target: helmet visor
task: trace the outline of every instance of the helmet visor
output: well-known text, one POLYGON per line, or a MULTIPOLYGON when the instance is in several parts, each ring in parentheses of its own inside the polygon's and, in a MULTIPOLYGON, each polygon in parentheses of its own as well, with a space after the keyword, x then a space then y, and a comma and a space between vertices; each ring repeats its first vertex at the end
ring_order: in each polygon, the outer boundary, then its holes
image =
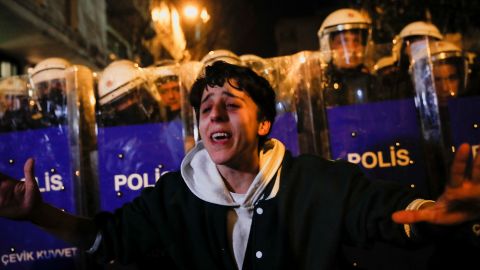
POLYGON ((28 107, 28 96, 26 95, 19 95, 5 94, 7 95, 3 95, 2 100, 0 103, 1 110, 5 110, 16 111, 23 109, 27 109, 28 107))
POLYGON ((436 89, 437 97, 439 105, 447 105, 449 99, 463 93, 465 88, 467 72, 466 71, 466 60, 463 58, 457 57, 455 58, 450 58, 434 61, 433 62, 433 70, 434 84, 436 89))
POLYGON ((175 111, 181 109, 181 105, 180 82, 178 76, 173 75, 171 76, 164 76, 156 79, 155 84, 159 94, 163 105, 166 105, 170 110, 175 111))
POLYGON ((364 63, 367 45, 368 29, 352 29, 348 30, 339 32, 334 32, 330 34, 330 48, 334 65, 340 68, 354 68, 364 63))
POLYGON ((65 79, 61 78, 57 78, 57 79, 48 80, 35 83, 34 88, 35 93, 38 99, 47 99, 52 101, 65 100, 66 92, 66 84, 65 79))
POLYGON ((141 124, 154 121, 154 119, 158 118, 158 109, 155 109, 159 106, 156 101, 152 96, 149 88, 146 82, 142 82, 129 88, 128 90, 123 90, 121 95, 110 101, 102 105, 101 104, 100 113, 101 116, 100 121, 102 126, 115 126, 122 125, 141 124))
POLYGON ((67 100, 66 95, 66 82, 64 78, 58 78, 54 79, 48 80, 38 82, 34 84, 34 94, 39 104, 42 111, 47 114, 55 115, 56 118, 62 118, 66 117, 67 100))

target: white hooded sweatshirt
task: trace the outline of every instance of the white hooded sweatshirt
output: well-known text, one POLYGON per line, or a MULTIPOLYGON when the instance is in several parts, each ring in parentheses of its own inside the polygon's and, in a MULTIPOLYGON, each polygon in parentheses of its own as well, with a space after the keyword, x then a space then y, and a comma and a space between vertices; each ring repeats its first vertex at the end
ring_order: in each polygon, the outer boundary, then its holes
POLYGON ((204 147, 203 143, 199 142, 186 156, 182 162, 181 167, 181 173, 184 180, 191 192, 201 199, 210 203, 227 206, 231 206, 236 211, 230 211, 227 216, 227 230, 229 234, 229 238, 238 269, 242 268, 244 258, 248 241, 253 214, 253 210, 256 203, 263 198, 262 194, 267 185, 273 180, 275 181, 272 191, 267 196, 267 200, 275 197, 279 189, 281 166, 285 152, 285 146, 279 141, 275 139, 270 139, 264 145, 260 152, 259 161, 259 171, 245 194, 238 194, 230 192, 227 188, 215 164, 212 160, 204 147))

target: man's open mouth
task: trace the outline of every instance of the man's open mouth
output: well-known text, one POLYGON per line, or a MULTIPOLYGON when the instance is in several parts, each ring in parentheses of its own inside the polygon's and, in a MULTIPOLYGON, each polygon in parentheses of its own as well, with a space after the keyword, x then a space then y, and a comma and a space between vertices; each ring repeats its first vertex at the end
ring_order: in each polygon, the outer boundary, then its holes
POLYGON ((221 141, 229 139, 231 136, 232 135, 226 132, 214 132, 216 133, 212 133, 211 138, 212 140, 218 142, 216 141, 221 141))

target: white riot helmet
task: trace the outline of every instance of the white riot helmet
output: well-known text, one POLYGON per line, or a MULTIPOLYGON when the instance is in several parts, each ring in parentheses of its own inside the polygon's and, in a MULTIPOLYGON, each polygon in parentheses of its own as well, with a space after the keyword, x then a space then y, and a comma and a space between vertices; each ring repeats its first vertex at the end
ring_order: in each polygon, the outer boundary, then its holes
POLYGON ((67 107, 65 70, 71 66, 70 62, 62 58, 48 58, 38 63, 34 68, 29 70, 30 79, 34 90, 34 94, 41 109, 43 117, 46 121, 52 124, 56 124, 58 123, 62 124, 66 121, 67 107))
POLYGON ((274 87, 276 86, 274 70, 273 65, 268 60, 256 55, 252 54, 246 54, 240 56, 241 62, 242 60, 242 65, 250 68, 258 74, 268 80, 270 84, 274 87))
POLYGON ((434 25, 430 23, 422 21, 417 21, 411 23, 407 25, 401 30, 399 34, 399 38, 404 39, 409 37, 418 36, 427 36, 435 38, 438 40, 444 39, 438 28, 434 25))
POLYGON ((468 59, 462 50, 452 43, 444 41, 436 41, 429 44, 431 61, 432 61, 433 70, 433 74, 437 96, 440 105, 446 105, 449 98, 454 97, 464 92, 467 85, 468 71, 468 59))
POLYGON ((393 46, 392 53, 397 59, 402 60, 401 58, 405 57, 404 53, 409 54, 409 52, 403 52, 408 48, 411 43, 421 39, 428 39, 433 41, 442 40, 443 37, 438 28, 434 25, 430 23, 422 21, 417 21, 409 24, 405 26, 395 38, 393 42, 393 46))
POLYGON ((22 109, 26 109, 28 98, 28 92, 27 83, 26 79, 19 76, 12 76, 0 80, 0 112, 4 112, 7 110, 16 111, 22 109))
POLYGON ((256 55, 252 54, 244 54, 246 55, 242 55, 239 57, 242 62, 243 65, 248 67, 252 69, 257 72, 262 70, 265 68, 266 62, 264 59, 256 55))
POLYGON ((173 111, 177 111, 181 109, 181 103, 180 82, 178 73, 179 73, 179 65, 168 65, 166 66, 156 67, 151 70, 152 79, 154 83, 162 104, 166 105, 169 109, 173 111))
POLYGON ((54 79, 61 78, 65 77, 64 73, 65 69, 71 66, 70 62, 62 58, 48 58, 36 64, 34 68, 30 70, 30 77, 34 84, 44 81, 48 81, 54 79))
POLYGON ((465 58, 466 60, 466 56, 460 48, 454 44, 450 42, 444 41, 436 41, 431 43, 430 44, 430 54, 432 58, 432 61, 444 60, 449 58, 456 57, 465 58))
POLYGON ((59 82, 62 88, 63 94, 65 94, 65 69, 71 66, 70 62, 62 58, 48 58, 38 63, 34 68, 29 70, 29 73, 33 88, 35 89, 38 97, 49 94, 52 87, 60 87, 59 82))
POLYGON ((102 73, 100 78, 98 88, 99 104, 102 106, 125 95, 129 91, 136 86, 146 82, 146 79, 142 70, 137 63, 127 60, 118 60, 109 64, 102 73))
POLYGON ((170 59, 161 59, 163 60, 159 60, 155 62, 152 66, 155 67, 167 66, 179 64, 178 63, 176 60, 170 59))
POLYGON ((98 91, 101 121, 100 125, 111 126, 129 124, 142 124, 148 122, 153 122, 158 113, 158 103, 153 97, 151 88, 148 82, 145 70, 139 67, 138 64, 129 60, 118 60, 109 64, 103 71, 100 77, 98 85, 98 91))
POLYGON ((231 64, 237 65, 241 65, 241 60, 239 56, 231 51, 223 49, 219 49, 217 50, 213 50, 208 53, 202 58, 201 62, 203 63, 204 67, 209 66, 215 62, 218 61, 224 61, 231 64))
POLYGON ((160 79, 166 79, 174 77, 178 80, 178 72, 177 70, 179 66, 175 65, 168 65, 160 66, 149 68, 150 73, 149 74, 154 78, 152 78, 154 81, 160 79))
POLYGON ((323 54, 326 61, 332 60, 335 65, 340 68, 354 68, 364 63, 367 47, 371 34, 371 19, 365 14, 353 9, 340 9, 328 15, 322 24, 318 32, 318 36, 320 44, 320 49, 323 54))

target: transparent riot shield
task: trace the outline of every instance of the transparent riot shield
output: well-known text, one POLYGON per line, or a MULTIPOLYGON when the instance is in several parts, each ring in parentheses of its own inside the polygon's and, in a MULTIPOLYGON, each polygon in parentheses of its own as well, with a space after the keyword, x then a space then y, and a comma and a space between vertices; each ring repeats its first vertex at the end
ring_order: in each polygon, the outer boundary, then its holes
MULTIPOLYGON (((412 74, 416 91, 416 102, 420 113, 424 139, 429 150, 436 159, 430 160, 431 168, 448 175, 448 165, 451 161, 456 148, 463 143, 468 143, 472 145, 472 154, 475 155, 480 141, 480 133, 478 129, 479 118, 478 109, 480 102, 478 95, 472 94, 469 78, 469 67, 466 55, 457 47, 444 41, 430 42, 419 41, 412 45, 413 59, 412 74)), ((439 176, 438 188, 439 192, 443 189, 446 179, 439 176)))
POLYGON ((375 91, 380 91, 375 84, 376 78, 364 69, 339 70, 331 67, 332 63, 326 62, 322 71, 323 80, 322 89, 322 100, 325 110, 325 122, 323 126, 328 134, 328 142, 331 159, 344 159, 350 162, 358 164, 370 178, 391 180, 416 189, 428 197, 430 190, 426 178, 425 159, 423 153, 421 132, 413 99, 402 99, 377 102, 375 91))
POLYGON ((432 179, 431 185, 433 195, 439 195, 446 181, 447 169, 446 163, 449 158, 445 145, 445 141, 443 136, 439 103, 433 70, 432 62, 430 56, 430 39, 421 39, 414 42, 410 45, 411 64, 410 71, 415 90, 415 102, 419 117, 425 151, 429 155, 426 155, 429 180, 432 179))
POLYGON ((74 187, 76 191, 76 203, 77 211, 80 215, 91 216, 95 214, 98 210, 99 205, 98 190, 98 176, 96 172, 98 158, 97 145, 97 129, 95 115, 96 102, 95 95, 95 88, 96 82, 95 73, 90 69, 84 66, 76 65, 67 69, 65 73, 67 90, 67 116, 70 151, 70 162, 73 169, 74 181, 74 187))
POLYGON ((192 148, 197 140, 199 140, 198 127, 197 119, 194 111, 188 99, 191 87, 197 78, 201 71, 203 67, 202 63, 198 61, 190 61, 180 65, 179 69, 178 69, 181 80, 181 97, 182 97, 181 101, 182 107, 181 111, 182 115, 183 131, 185 146, 185 150, 186 152, 192 148))
MULTIPOLYGON (((0 133, 0 154, 3 158, 0 163, 0 172, 15 179, 23 179, 23 163, 30 157, 35 158, 35 175, 43 200, 67 212, 84 215, 89 215, 87 194, 93 194, 86 189, 91 186, 91 169, 88 154, 86 160, 82 154, 91 151, 88 144, 96 140, 90 141, 94 134, 94 109, 92 75, 88 68, 80 66, 74 66, 65 70, 63 77, 65 84, 65 102, 64 119, 62 123, 58 122, 48 125, 38 125, 39 120, 44 124, 48 118, 40 114, 44 111, 38 109, 39 102, 39 95, 35 95, 36 88, 28 88, 29 98, 27 103, 19 102, 26 106, 26 116, 20 126, 26 127, 20 130, 16 129, 19 125, 13 122, 7 131, 0 133), (89 137, 86 145, 82 138, 87 132, 89 137)), ((75 269, 80 268, 83 260, 79 260, 80 250, 52 236, 30 223, 26 222, 14 222, 2 219, 0 223, 0 269, 75 269)), ((45 104, 53 104, 47 99, 42 99, 45 104)))
POLYGON ((324 134, 320 133, 324 130, 320 128, 323 108, 319 102, 321 93, 321 64, 319 52, 303 51, 297 54, 269 59, 272 63, 276 72, 276 76, 274 76, 275 86, 277 93, 277 122, 273 125, 272 136, 281 139, 294 154, 303 153, 309 153, 325 155, 326 149, 326 142, 324 134))
MULTIPOLYGON (((325 109, 325 121, 323 127, 328 135, 329 154, 331 159, 342 159, 359 165, 362 170, 369 178, 393 181, 410 188, 414 189, 428 199, 431 193, 431 186, 427 178, 427 170, 419 119, 413 98, 405 98, 399 95, 397 100, 394 95, 384 98, 377 92, 385 90, 383 86, 379 87, 377 83, 377 77, 362 68, 350 69, 337 69, 331 61, 323 62, 322 75, 321 103, 325 109)), ((361 267, 369 269, 387 269, 392 265, 396 265, 400 269, 406 268, 410 265, 425 263, 426 258, 431 251, 428 247, 411 253, 387 244, 376 242, 367 249, 355 247, 344 246, 345 257, 361 267), (400 260, 390 254, 399 254, 400 260)), ((328 56, 321 59, 329 59, 328 56)))
MULTIPOLYGON (((473 92, 469 82, 470 68, 463 51, 448 44, 444 41, 433 42, 417 41, 412 47, 413 66, 411 70, 416 92, 415 100, 419 113, 425 147, 427 152, 428 172, 430 177, 435 177, 438 193, 442 192, 448 180, 450 166, 456 149, 463 143, 469 143, 471 147, 471 157, 475 157, 478 153, 480 142, 480 132, 479 128, 480 118, 478 111, 480 104, 480 97, 473 92)), ((478 269, 480 265, 477 260, 471 258, 471 254, 478 254, 479 247, 462 238, 458 239, 454 237, 445 237, 436 247, 431 259, 434 268, 457 265, 460 260, 464 264, 468 264, 470 269, 478 269)), ((470 167, 472 158, 470 158, 470 167)))
POLYGON ((477 116, 476 109, 479 105, 478 94, 474 90, 477 86, 473 83, 476 80, 472 65, 470 65, 467 54, 462 50, 451 43, 444 41, 430 43, 430 48, 428 56, 432 67, 432 72, 441 123, 444 146, 454 151, 461 143, 467 142, 473 145, 473 153, 475 156, 475 145, 479 144, 480 138, 478 132, 475 136, 476 124, 479 120, 477 116))
POLYGON ((254 63, 244 60, 244 64, 254 70, 258 74, 268 80, 277 95, 277 113, 276 118, 269 136, 278 139, 288 147, 293 153, 298 154, 298 139, 296 135, 296 126, 291 105, 291 99, 289 96, 283 95, 279 85, 282 77, 285 76, 285 67, 288 67, 290 61, 289 57, 280 58, 261 59, 262 62, 258 61, 254 63))
POLYGON ((114 69, 107 68, 103 71, 99 81, 99 92, 106 93, 102 97, 115 96, 104 103, 100 94, 100 104, 97 116, 98 126, 98 151, 99 155, 98 170, 100 185, 100 201, 102 210, 112 210, 119 207, 139 195, 143 188, 154 185, 162 173, 178 169, 187 149, 193 145, 192 130, 184 124, 191 120, 192 114, 184 103, 188 101, 186 88, 196 77, 198 70, 194 64, 190 65, 179 65, 155 67, 137 70, 129 68, 125 69, 121 64, 114 69), (129 113, 122 113, 127 109, 129 113), (126 116, 130 119, 121 119, 126 116), (124 82, 125 78, 129 80, 124 82))

